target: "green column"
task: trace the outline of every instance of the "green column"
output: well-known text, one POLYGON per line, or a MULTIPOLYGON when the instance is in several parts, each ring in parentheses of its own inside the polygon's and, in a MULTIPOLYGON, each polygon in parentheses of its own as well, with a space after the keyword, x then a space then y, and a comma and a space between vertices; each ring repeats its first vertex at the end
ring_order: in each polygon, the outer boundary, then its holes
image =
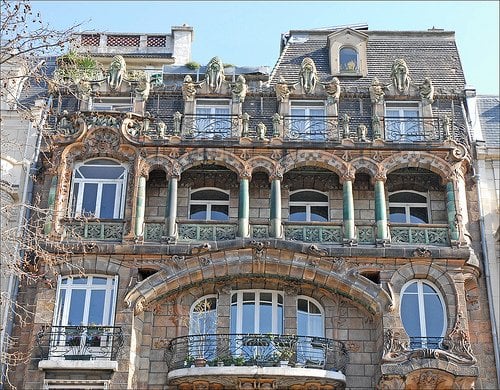
POLYGON ((386 242, 389 240, 387 220, 387 214, 385 194, 384 181, 382 180, 375 180, 375 217, 377 229, 377 242, 386 242))
POLYGON ((446 184, 446 201, 448 221, 450 233, 450 237, 452 241, 459 241, 459 233, 458 228, 456 222, 456 203, 455 196, 454 183, 451 181, 446 184))
POLYGON ((281 222, 282 224, 281 209, 281 180, 278 178, 273 178, 271 182, 270 210, 270 237, 275 238, 280 238, 282 235, 281 222))
POLYGON ((177 204, 177 196, 178 178, 173 176, 169 180, 167 194, 167 205, 166 209, 167 223, 167 237, 175 237, 177 233, 176 226, 177 204))
POLYGON ((238 216, 238 237, 249 237, 249 178, 241 178, 240 181, 239 195, 238 216))
POLYGON ((57 187, 58 178, 57 176, 53 176, 51 182, 48 198, 48 210, 44 226, 44 231, 45 235, 49 235, 52 230, 52 222, 54 209, 55 199, 57 187))
POLYGON ((145 209, 146 187, 146 177, 140 175, 138 182, 138 187, 136 203, 136 208, 135 231, 135 237, 144 237, 144 221, 145 209))
POLYGON ((355 235, 354 212, 354 205, 352 187, 352 179, 348 179, 343 181, 343 213, 344 235, 344 242, 349 243, 353 243, 355 240, 355 235))

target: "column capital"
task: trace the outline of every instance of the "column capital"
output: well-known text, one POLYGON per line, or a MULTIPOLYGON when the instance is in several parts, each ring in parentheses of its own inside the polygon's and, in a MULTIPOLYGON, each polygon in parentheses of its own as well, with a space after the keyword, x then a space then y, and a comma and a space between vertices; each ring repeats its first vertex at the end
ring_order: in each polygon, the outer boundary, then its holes
POLYGON ((373 178, 374 181, 381 181, 385 183, 387 179, 387 172, 384 170, 379 170, 375 175, 373 178))
POLYGON ((278 164, 278 165, 275 166, 274 171, 270 174, 269 179, 270 181, 277 180, 283 180, 283 178, 284 170, 282 166, 278 164))
POLYGON ((166 174, 168 180, 175 179, 180 179, 181 174, 181 170, 179 165, 175 164, 177 165, 173 165, 171 171, 166 174))

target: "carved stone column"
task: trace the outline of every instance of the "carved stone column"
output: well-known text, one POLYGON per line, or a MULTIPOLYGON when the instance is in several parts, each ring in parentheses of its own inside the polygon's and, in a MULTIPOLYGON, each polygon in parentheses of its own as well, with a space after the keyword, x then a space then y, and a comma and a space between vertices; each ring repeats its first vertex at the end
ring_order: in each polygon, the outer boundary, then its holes
POLYGON ((469 245, 471 244, 470 234, 468 232, 467 227, 469 222, 466 191, 466 185, 464 175, 464 167, 459 167, 455 169, 454 176, 455 176, 454 185, 455 202, 456 212, 456 219, 458 227, 459 241, 460 241, 469 245))
POLYGON ((384 185, 386 178, 384 174, 380 174, 375 177, 375 218, 377 230, 377 234, 376 239, 377 243, 384 245, 390 241, 389 235, 389 231, 387 221, 387 208, 385 194, 385 185, 384 185))
POLYGON ((250 237, 249 216, 249 176, 245 175, 240 178, 239 198, 238 211, 238 237, 250 237))
POLYGON ((135 236, 136 238, 144 236, 144 221, 145 211, 146 189, 146 176, 140 176, 138 180, 138 186, 136 202, 136 208, 135 231, 135 236))
POLYGON ((356 243, 354 215, 354 206, 352 186, 354 179, 354 175, 347 174, 342 177, 343 191, 343 240, 344 244, 352 245, 356 243))
POLYGON ((274 175, 271 179, 271 185, 270 208, 270 237, 275 238, 282 238, 282 226, 281 203, 281 182, 282 176, 274 175))
POLYGON ((167 201, 166 210, 167 222, 166 220, 167 228, 167 238, 175 238, 177 234, 176 215, 177 217, 177 198, 178 180, 178 176, 174 175, 169 177, 167 193, 167 201))
POLYGON ((51 180, 51 183, 49 191, 48 200, 48 210, 45 221, 44 228, 44 234, 49 235, 52 230, 52 225, 53 221, 52 221, 54 213, 54 209, 56 193, 57 190, 58 176, 54 175, 51 180))
POLYGON ((458 243, 460 237, 457 222, 456 202, 455 195, 455 190, 453 181, 449 181, 446 185, 446 202, 448 223, 449 227, 450 237, 452 243, 458 243))

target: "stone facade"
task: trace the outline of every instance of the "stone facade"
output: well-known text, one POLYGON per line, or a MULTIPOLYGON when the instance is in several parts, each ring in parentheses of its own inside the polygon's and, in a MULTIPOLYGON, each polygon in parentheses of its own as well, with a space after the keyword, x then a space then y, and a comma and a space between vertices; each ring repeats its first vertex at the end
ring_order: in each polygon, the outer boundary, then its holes
MULTIPOLYGON (((29 363, 18 367, 12 381, 25 390, 69 385, 118 389, 450 389, 495 388, 497 383, 480 242, 478 215, 474 206, 476 190, 471 171, 472 157, 466 120, 462 114, 464 79, 459 62, 453 61, 454 73, 427 62, 436 52, 425 49, 430 41, 443 57, 459 58, 452 32, 376 32, 345 29, 288 33, 276 68, 268 75, 259 68, 232 68, 232 78, 217 57, 212 58, 198 81, 188 74, 166 71, 161 83, 140 86, 141 77, 124 72, 127 57, 114 58, 104 79, 85 81, 102 96, 135 96, 126 113, 106 108, 69 112, 74 96, 61 92, 47 139, 47 158, 52 164, 37 188, 52 217, 45 223, 47 239, 63 243, 70 252, 70 262, 55 262, 44 269, 53 284, 25 290, 20 298, 35 306, 32 326, 17 333, 33 351, 29 363), (334 72, 327 59, 334 57, 337 65, 334 72), (423 49, 415 56, 407 45, 423 49), (387 58, 387 47, 398 57, 387 58)), ((92 104, 92 92, 83 99, 92 104)))

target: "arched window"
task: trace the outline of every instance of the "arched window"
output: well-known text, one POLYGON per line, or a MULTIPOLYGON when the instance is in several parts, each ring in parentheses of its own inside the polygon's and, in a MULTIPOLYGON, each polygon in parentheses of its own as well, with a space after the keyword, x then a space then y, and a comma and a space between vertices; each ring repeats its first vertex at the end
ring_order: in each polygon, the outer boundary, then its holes
POLYGON ((359 68, 358 59, 358 52, 354 48, 348 47, 341 48, 339 53, 340 61, 340 72, 350 72, 357 73, 359 68))
POLYGON ((324 315, 321 306, 310 298, 302 296, 299 296, 297 302, 297 335, 309 336, 324 337, 324 315))
POLYGON ((313 190, 299 190, 291 193, 289 203, 289 221, 297 221, 312 222, 310 221, 324 222, 328 222, 328 196, 321 192, 313 190))
POLYGON ((428 205, 427 194, 413 191, 400 191, 389 194, 389 206, 390 222, 397 223, 429 223, 429 209, 428 205))
POLYGON ((193 220, 209 220, 222 221, 229 220, 229 191, 225 191, 214 188, 202 188, 191 192, 190 199, 190 207, 189 218, 193 220))
POLYGON ((213 296, 205 296, 194 303, 191 308, 190 315, 189 332, 191 335, 210 334, 215 334, 217 327, 217 300, 215 295, 213 296))
POLYGON ((427 281, 421 280, 413 280, 404 285, 401 292, 401 297, 400 314, 403 325, 410 339, 410 344, 411 348, 439 348, 446 329, 446 312, 444 302, 440 294, 437 289, 427 281))
POLYGON ((104 219, 115 219, 122 218, 123 214, 125 198, 125 190, 127 170, 124 166, 114 161, 106 159, 95 159, 82 163, 76 164, 73 174, 73 180, 71 200, 71 214, 73 217, 82 216, 99 218, 104 219))

